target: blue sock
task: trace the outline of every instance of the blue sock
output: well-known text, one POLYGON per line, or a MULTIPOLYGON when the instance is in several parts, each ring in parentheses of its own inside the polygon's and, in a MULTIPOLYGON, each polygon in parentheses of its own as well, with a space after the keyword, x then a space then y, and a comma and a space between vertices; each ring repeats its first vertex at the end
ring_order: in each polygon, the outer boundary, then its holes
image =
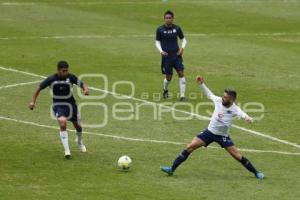
POLYGON ((190 153, 185 150, 183 151, 182 151, 179 155, 174 161, 172 167, 172 171, 175 171, 177 167, 189 157, 190 153))
POLYGON ((252 164, 247 158, 243 157, 242 157, 240 161, 243 166, 249 171, 255 174, 258 172, 252 164))

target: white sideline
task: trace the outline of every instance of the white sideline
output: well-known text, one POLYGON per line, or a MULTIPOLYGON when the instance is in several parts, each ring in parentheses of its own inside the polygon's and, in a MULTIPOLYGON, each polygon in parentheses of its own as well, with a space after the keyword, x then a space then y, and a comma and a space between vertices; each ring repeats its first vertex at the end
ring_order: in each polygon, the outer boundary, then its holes
MULTIPOLYGON (((154 38, 155 34, 121 34, 115 35, 109 34, 107 35, 65 35, 43 36, 24 36, 14 37, 16 36, 8 37, 0 37, 0 40, 34 40, 38 39, 53 40, 77 39, 96 39, 117 38, 154 38)), ((252 36, 254 37, 258 36, 259 37, 268 36, 272 37, 279 36, 300 36, 300 32, 274 32, 272 33, 189 33, 185 34, 186 36, 193 37, 216 37, 220 36, 241 37, 245 36, 246 37, 252 36)))
MULTIPOLYGON (((91 132, 84 131, 83 133, 86 134, 104 137, 116 139, 123 140, 138 142, 144 142, 153 143, 166 144, 179 145, 183 145, 186 143, 171 141, 165 141, 149 139, 135 138, 120 136, 91 132)), ((59 130, 59 128, 54 126, 40 124, 38 123, 27 121, 15 119, 3 116, 0 115, 0 119, 9 121, 13 121, 13 122, 25 124, 34 126, 39 127, 52 129, 59 130)), ((243 152, 263 153, 283 154, 284 155, 300 155, 300 153, 282 151, 264 150, 250 149, 238 149, 243 152)), ((221 149, 223 148, 213 146, 209 146, 208 148, 217 149, 221 149)), ((67 130, 71 132, 76 132, 76 130, 70 129, 67 130)))
MULTIPOLYGON (((152 104, 166 108, 167 108, 174 111, 184 113, 201 119, 210 120, 210 118, 206 116, 201 115, 194 113, 189 112, 177 109, 173 107, 167 106, 161 103, 152 102, 147 100, 140 99, 135 97, 125 95, 116 93, 110 91, 92 87, 89 88, 97 91, 101 91, 110 94, 118 96, 122 96, 124 98, 131 99, 142 102, 152 104)), ((270 140, 274 141, 291 146, 298 148, 300 148, 300 145, 289 141, 280 139, 273 136, 268 135, 260 132, 249 129, 236 125, 233 124, 232 127, 241 130, 245 132, 259 136, 270 140)), ((38 77, 45 78, 45 76, 39 75, 32 73, 22 71, 14 69, 1 66, 0 65, 0 69, 6 70, 33 76, 38 77)))
POLYGON ((28 85, 38 83, 41 81, 32 81, 30 82, 26 82, 22 83, 12 84, 4 86, 1 86, 0 89, 10 88, 20 86, 28 85))

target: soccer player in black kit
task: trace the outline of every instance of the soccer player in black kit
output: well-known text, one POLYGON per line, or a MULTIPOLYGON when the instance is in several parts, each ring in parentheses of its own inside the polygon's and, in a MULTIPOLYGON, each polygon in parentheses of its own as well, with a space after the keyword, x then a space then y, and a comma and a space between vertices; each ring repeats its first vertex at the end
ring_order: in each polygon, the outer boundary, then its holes
POLYGON ((79 122, 79 115, 78 110, 75 99, 72 93, 72 87, 74 83, 81 88, 84 95, 89 95, 89 90, 87 86, 82 82, 74 75, 69 72, 69 64, 65 61, 59 61, 57 65, 57 73, 53 74, 42 81, 34 93, 31 103, 30 102, 29 107, 32 111, 36 104, 37 97, 39 96, 40 91, 49 86, 52 91, 53 103, 52 108, 57 119, 58 123, 60 127, 60 136, 64 149, 64 154, 66 159, 71 159, 71 153, 69 148, 67 128, 67 120, 72 122, 76 130, 76 140, 78 145, 81 152, 86 152, 86 148, 82 141, 82 128, 79 122))
POLYGON ((161 65, 162 72, 165 76, 163 87, 163 98, 169 98, 168 89, 168 85, 172 79, 173 71, 173 67, 177 73, 179 78, 180 100, 183 101, 185 100, 185 95, 186 81, 184 75, 184 68, 182 55, 185 47, 186 47, 187 42, 182 31, 180 27, 174 24, 173 23, 174 17, 174 13, 170 11, 166 11, 164 14, 164 18, 165 24, 157 28, 156 35, 156 40, 155 44, 161 55, 162 60, 161 65), (179 48, 177 37, 182 41, 181 48, 179 48))

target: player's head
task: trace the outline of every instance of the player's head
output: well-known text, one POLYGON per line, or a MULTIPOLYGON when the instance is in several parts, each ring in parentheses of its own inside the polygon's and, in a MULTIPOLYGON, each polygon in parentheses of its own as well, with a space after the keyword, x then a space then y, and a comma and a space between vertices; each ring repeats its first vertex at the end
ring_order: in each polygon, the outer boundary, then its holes
POLYGON ((227 107, 231 106, 235 101, 237 97, 237 92, 233 89, 228 89, 230 88, 224 90, 224 94, 222 98, 222 104, 227 107))
POLYGON ((68 71, 69 65, 66 61, 59 61, 57 65, 57 72, 59 77, 66 77, 69 73, 69 69, 68 71))
POLYGON ((166 25, 169 26, 173 24, 174 17, 174 13, 171 11, 169 10, 165 12, 164 15, 164 20, 166 25))

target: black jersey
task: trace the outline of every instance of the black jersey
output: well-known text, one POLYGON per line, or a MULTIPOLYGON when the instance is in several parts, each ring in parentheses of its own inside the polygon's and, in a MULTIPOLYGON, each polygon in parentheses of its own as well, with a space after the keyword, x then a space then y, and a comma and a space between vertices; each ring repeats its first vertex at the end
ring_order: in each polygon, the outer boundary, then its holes
POLYGON ((52 91, 53 101, 54 102, 60 102, 75 103, 75 98, 73 97, 72 90, 73 85, 75 84, 80 87, 83 88, 83 82, 80 81, 76 76, 72 74, 68 74, 66 78, 60 78, 57 74, 53 74, 41 82, 39 87, 42 90, 49 86, 52 91))
POLYGON ((161 42, 161 44, 162 50, 168 53, 177 53, 179 49, 178 41, 178 37, 181 39, 185 38, 184 37, 184 35, 180 27, 174 24, 172 26, 168 27, 165 25, 163 25, 157 28, 156 36, 156 40, 161 42))

